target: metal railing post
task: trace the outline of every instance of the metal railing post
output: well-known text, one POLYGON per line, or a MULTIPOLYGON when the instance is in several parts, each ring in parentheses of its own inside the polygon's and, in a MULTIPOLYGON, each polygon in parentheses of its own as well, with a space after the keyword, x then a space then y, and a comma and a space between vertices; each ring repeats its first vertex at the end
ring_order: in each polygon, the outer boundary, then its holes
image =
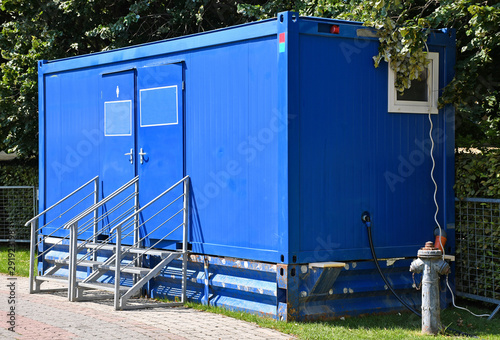
POLYGON ((189 177, 184 180, 184 193, 183 210, 184 208, 183 217, 183 252, 182 256, 183 256, 182 290, 181 302, 184 303, 186 302, 187 280, 187 272, 188 248, 187 250, 188 242, 188 235, 189 213, 189 183, 190 179, 189 177))
MULTIPOLYGON (((97 244, 98 238, 97 240, 98 226, 99 212, 99 208, 95 207, 93 216, 94 220, 93 231, 93 242, 97 244)), ((99 179, 97 176, 94 180, 94 205, 96 205, 96 207, 99 200, 99 179)), ((97 261, 97 252, 93 252, 93 261, 97 261)))
POLYGON ((36 276, 35 271, 36 249, 37 245, 36 238, 36 220, 35 220, 31 222, 31 230, 30 249, 30 253, 29 274, 29 290, 30 294, 35 293, 34 284, 35 284, 36 276))
POLYGON ((75 301, 76 279, 77 259, 78 247, 77 243, 78 233, 78 222, 74 222, 70 227, 70 243, 69 248, 70 252, 69 269, 68 267, 69 272, 68 281, 69 281, 68 286, 69 286, 68 293, 68 297, 70 301, 75 301))
POLYGON ((38 200, 38 190, 36 186, 33 186, 33 215, 35 216, 37 214, 38 200))
POLYGON ((139 209, 139 184, 140 183, 136 182, 134 188, 135 188, 134 209, 135 216, 134 227, 134 231, 133 235, 134 239, 134 246, 136 247, 140 247, 139 242, 139 218, 137 214, 137 213, 139 209))
POLYGON ((120 269, 121 261, 121 241, 122 223, 120 223, 116 228, 116 248, 115 257, 116 255, 115 262, 115 283, 114 302, 114 306, 115 310, 119 310, 120 308, 120 273, 121 267, 120 269))
MULTIPOLYGON (((134 188, 135 189, 134 208, 135 217, 134 218, 133 247, 135 247, 140 248, 141 246, 139 240, 140 236, 139 235, 139 216, 137 212, 138 212, 139 208, 139 182, 136 182, 134 188)), ((135 266, 140 267, 142 266, 142 258, 141 258, 137 256, 134 261, 135 266)), ((133 282, 134 284, 138 282, 140 278, 139 275, 134 274, 133 277, 133 282)))

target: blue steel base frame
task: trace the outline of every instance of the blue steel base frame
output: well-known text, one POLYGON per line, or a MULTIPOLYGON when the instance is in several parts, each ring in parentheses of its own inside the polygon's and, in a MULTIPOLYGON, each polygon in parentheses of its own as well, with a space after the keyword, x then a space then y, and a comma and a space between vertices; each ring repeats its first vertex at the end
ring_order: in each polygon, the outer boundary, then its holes
MULTIPOLYGON (((188 280, 187 295, 189 300, 233 310, 243 311, 261 316, 285 321, 300 320, 325 320, 339 317, 378 313, 391 313, 406 310, 387 289, 372 261, 347 261, 343 267, 323 267, 312 264, 278 264, 212 256, 198 255, 191 254, 188 260, 188 280)), ((412 287, 414 282, 409 269, 412 258, 394 261, 380 260, 379 263, 388 280, 396 291, 415 309, 420 310, 421 292, 412 287)), ((181 295, 181 277, 182 260, 175 260, 149 283, 148 291, 151 298, 166 298, 174 300, 181 295)), ((64 257, 67 253, 67 245, 60 245, 51 249, 46 255, 43 263, 39 263, 39 270, 44 271, 52 259, 64 257)), ((446 307, 449 296, 446 291, 445 280, 441 279, 441 308, 446 307)), ((103 282, 114 283, 113 272, 99 280, 103 282)), ((78 277, 82 278, 88 275, 88 268, 81 267, 78 272, 78 277)), ((150 266, 154 266, 159 259, 152 257, 144 260, 150 266)), ((99 256, 105 258, 112 254, 108 251, 102 251, 99 256)), ((67 270, 63 267, 56 275, 66 276, 67 270)), ((416 274, 415 279, 417 287, 422 277, 416 274)), ((41 247, 40 251, 48 249, 48 245, 41 247)), ((125 278, 123 284, 132 284, 125 278)), ((454 284, 452 275, 449 283, 454 284)))
MULTIPOLYGON (((292 265, 267 263, 210 256, 191 255, 189 259, 188 272, 188 298, 193 301, 234 310, 239 310, 285 321, 302 320, 334 319, 343 316, 352 316, 365 314, 398 312, 406 310, 389 291, 380 277, 372 261, 348 262, 341 268, 323 268, 308 264, 296 264, 292 265)), ((408 269, 412 259, 402 259, 392 263, 388 261, 380 261, 381 268, 395 290, 411 305, 418 310, 421 303, 420 291, 413 288, 413 278, 408 269)), ((180 291, 180 261, 175 261, 172 265, 165 269, 150 285, 151 297, 175 299, 180 291)), ((441 285, 441 306, 445 308, 448 298, 443 279, 441 285)))

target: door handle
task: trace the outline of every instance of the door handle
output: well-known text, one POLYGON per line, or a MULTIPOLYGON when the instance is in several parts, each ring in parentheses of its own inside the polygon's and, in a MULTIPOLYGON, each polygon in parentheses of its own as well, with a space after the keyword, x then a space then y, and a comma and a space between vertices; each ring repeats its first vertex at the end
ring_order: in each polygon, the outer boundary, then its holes
POLYGON ((139 153, 140 159, 140 163, 143 164, 144 160, 144 156, 148 154, 144 152, 143 153, 143 148, 141 148, 139 153))
POLYGON ((124 155, 129 156, 129 160, 132 165, 133 163, 133 148, 132 150, 131 148, 129 153, 125 153, 124 155))

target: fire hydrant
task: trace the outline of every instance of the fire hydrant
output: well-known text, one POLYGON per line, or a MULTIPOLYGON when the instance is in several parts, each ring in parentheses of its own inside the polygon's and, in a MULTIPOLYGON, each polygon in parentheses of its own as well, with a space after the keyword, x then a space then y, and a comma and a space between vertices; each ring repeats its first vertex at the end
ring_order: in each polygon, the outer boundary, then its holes
POLYGON ((421 273, 423 270, 422 285, 422 334, 437 334, 441 328, 440 315, 439 280, 439 275, 449 274, 450 270, 449 264, 442 259, 442 251, 434 247, 433 242, 429 241, 418 252, 418 258, 411 263, 410 267, 410 271, 414 273, 421 273))

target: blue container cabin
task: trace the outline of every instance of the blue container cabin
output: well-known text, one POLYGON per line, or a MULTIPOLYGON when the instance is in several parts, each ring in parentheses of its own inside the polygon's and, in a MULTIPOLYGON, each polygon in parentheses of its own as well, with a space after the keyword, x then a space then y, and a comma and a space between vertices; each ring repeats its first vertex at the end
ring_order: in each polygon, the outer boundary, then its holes
MULTIPOLYGON (((386 289, 373 264, 366 229, 361 220, 363 210, 372 215, 375 248, 385 273, 396 290, 413 304, 419 305, 419 292, 413 291, 409 264, 419 248, 434 237, 434 186, 431 180, 429 113, 433 124, 435 171, 439 209, 437 219, 448 234, 447 253, 454 253, 454 112, 452 107, 437 108, 437 95, 452 78, 455 56, 454 31, 433 31, 427 42, 431 61, 424 85, 424 97, 400 97, 394 90, 387 62, 375 69, 372 57, 378 53, 379 42, 372 30, 354 22, 298 16, 287 11, 272 19, 163 41, 61 60, 39 62, 40 144, 40 210, 47 208, 94 176, 99 176, 99 194, 102 199, 135 176, 139 176, 139 206, 187 175, 191 181, 189 241, 192 253, 189 260, 188 294, 191 299, 286 320, 327 318, 404 309, 386 289)), ((180 289, 177 261, 149 284, 148 295, 174 297, 180 289)), ((155 246, 162 248, 174 247, 180 236, 177 231, 155 246)), ((148 238, 149 245, 161 239, 165 232, 161 227, 148 238)), ((41 233, 56 238, 65 235, 47 226, 41 233)), ((84 194, 67 203, 68 207, 85 198, 84 194)), ((65 209, 64 205, 51 213, 55 218, 65 209)))

